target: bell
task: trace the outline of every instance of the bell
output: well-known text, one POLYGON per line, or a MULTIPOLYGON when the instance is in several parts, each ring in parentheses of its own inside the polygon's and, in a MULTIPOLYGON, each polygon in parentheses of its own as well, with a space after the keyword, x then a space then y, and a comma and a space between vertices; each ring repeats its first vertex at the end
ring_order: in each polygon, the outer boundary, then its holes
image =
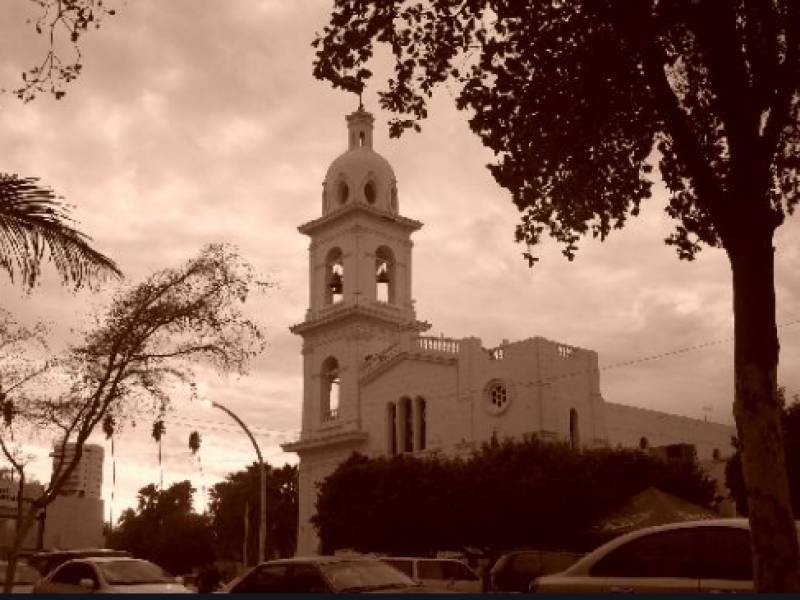
POLYGON ((388 284, 390 283, 390 279, 387 271, 385 270, 380 270, 377 275, 376 282, 380 284, 388 284))
POLYGON ((342 276, 338 273, 333 273, 329 285, 331 292, 335 295, 342 294, 343 288, 343 283, 342 276))

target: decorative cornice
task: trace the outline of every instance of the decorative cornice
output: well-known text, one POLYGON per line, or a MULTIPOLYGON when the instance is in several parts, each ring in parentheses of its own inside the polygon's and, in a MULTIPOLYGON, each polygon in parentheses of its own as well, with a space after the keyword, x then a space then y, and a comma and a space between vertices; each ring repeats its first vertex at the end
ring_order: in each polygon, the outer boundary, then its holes
MULTIPOLYGON (((410 323, 407 315, 403 314, 396 308, 390 308, 377 305, 353 304, 348 304, 333 310, 327 311, 321 315, 290 327, 291 332, 298 335, 304 335, 310 332, 335 323, 340 325, 342 321, 362 318, 394 325, 400 328, 410 323)), ((413 319, 412 324, 417 322, 413 319)))
POLYGON ((364 431, 349 431, 347 432, 339 432, 326 435, 321 435, 282 444, 281 448, 286 452, 302 453, 308 451, 334 446, 338 446, 350 444, 354 445, 359 444, 368 440, 369 434, 364 431))
POLYGON ((378 209, 366 204, 358 203, 351 203, 329 214, 308 222, 298 227, 298 231, 306 235, 311 235, 320 229, 333 222, 339 220, 343 217, 353 214, 361 213, 373 219, 377 222, 391 222, 410 232, 420 230, 423 224, 419 221, 398 215, 394 215, 378 209))

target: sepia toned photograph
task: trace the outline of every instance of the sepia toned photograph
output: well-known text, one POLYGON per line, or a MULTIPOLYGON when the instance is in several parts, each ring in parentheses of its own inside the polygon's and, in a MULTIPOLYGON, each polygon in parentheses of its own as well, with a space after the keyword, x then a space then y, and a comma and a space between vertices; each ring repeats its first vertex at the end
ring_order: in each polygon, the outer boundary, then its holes
POLYGON ((0 578, 3 593, 446 593, 800 593, 800 221, 794 213, 800 198, 800 2, 776 0, 0 0, 0 578))

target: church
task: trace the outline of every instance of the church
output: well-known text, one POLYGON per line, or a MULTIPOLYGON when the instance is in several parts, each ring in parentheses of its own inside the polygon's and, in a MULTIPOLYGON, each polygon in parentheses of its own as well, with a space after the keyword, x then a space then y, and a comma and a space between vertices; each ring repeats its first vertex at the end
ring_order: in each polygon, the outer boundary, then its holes
POLYGON ((323 185, 321 216, 298 227, 309 239, 309 305, 303 321, 290 329, 302 338, 303 376, 302 426, 299 440, 282 445, 285 451, 299 454, 299 521, 297 555, 318 553, 317 533, 310 521, 316 507, 317 485, 354 451, 370 456, 434 452, 451 455, 468 453, 493 436, 564 441, 576 449, 618 446, 646 449, 678 444, 693 446, 699 461, 721 465, 732 452, 733 427, 604 401, 601 393, 597 352, 536 336, 486 349, 477 337, 452 338, 425 336, 431 325, 417 317, 412 293, 413 271, 413 236, 424 224, 400 214, 397 179, 389 162, 373 149, 374 117, 362 108, 347 116, 347 150, 330 164, 323 185))

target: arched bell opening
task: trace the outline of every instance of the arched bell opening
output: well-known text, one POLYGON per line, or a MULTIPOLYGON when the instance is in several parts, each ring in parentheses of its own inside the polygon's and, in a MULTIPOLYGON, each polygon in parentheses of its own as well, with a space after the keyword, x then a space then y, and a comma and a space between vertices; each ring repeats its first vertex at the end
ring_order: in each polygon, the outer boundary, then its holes
POLYGON ((328 254, 325 265, 325 301, 326 305, 334 304, 343 300, 344 294, 344 270, 342 253, 339 248, 333 248, 328 254))
POLYGON ((375 296, 378 301, 394 304, 396 303, 396 275, 394 255, 390 248, 381 245, 376 251, 375 274, 375 296))

